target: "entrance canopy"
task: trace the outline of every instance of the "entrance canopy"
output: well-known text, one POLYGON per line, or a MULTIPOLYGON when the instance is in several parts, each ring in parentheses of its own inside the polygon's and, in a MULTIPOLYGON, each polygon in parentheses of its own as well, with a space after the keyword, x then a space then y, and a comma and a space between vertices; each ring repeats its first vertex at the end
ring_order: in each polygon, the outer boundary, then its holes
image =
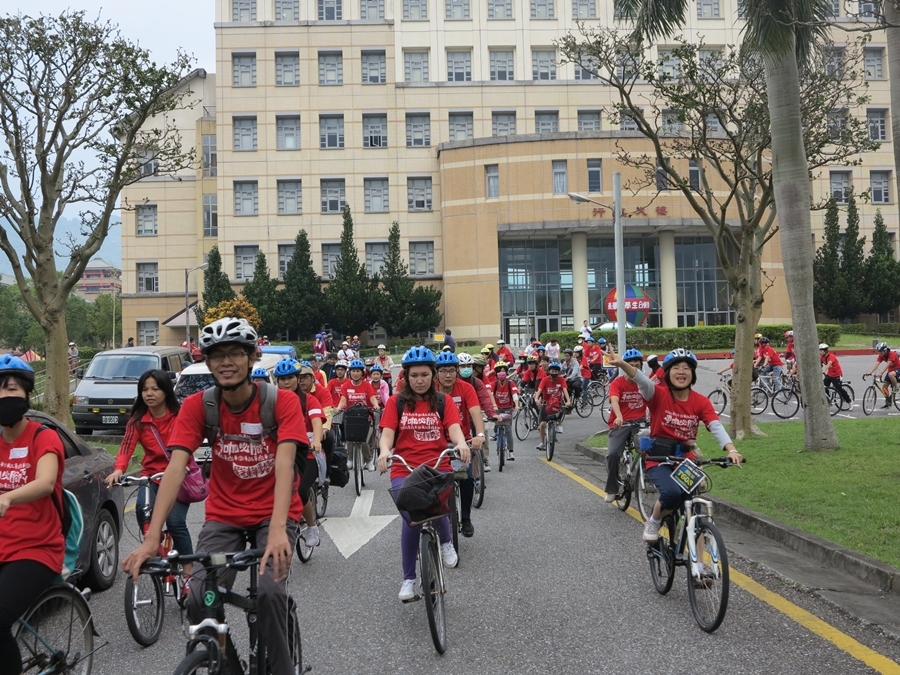
MULTIPOLYGON (((185 328, 185 310, 183 309, 164 321, 162 325, 171 328, 185 328)), ((188 327, 197 327, 198 325, 194 309, 198 303, 196 301, 190 304, 188 313, 188 327)))

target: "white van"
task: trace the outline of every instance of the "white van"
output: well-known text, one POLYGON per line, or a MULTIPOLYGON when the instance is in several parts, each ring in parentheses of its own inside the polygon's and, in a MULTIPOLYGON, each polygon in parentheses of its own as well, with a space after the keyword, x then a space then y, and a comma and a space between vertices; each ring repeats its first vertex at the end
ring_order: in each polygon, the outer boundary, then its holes
MULTIPOLYGON (((202 362, 190 365, 182 370, 175 386, 175 394, 180 404, 189 396, 214 386, 214 380, 206 363, 202 362)), ((253 368, 262 367, 266 369, 270 377, 270 382, 274 383, 274 377, 272 373, 276 365, 283 357, 279 354, 271 354, 263 353, 260 359, 253 364, 253 368)))

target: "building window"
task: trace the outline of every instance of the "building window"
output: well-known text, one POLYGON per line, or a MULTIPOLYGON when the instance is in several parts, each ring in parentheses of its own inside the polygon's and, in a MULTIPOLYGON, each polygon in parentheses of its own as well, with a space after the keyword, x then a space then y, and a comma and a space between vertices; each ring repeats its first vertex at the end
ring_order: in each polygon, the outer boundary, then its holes
POLYGON ((829 138, 839 140, 846 131, 847 117, 847 113, 846 109, 836 109, 829 112, 827 116, 827 126, 829 138))
POLYGON ((698 0, 697 5, 697 18, 703 19, 720 18, 719 0, 698 0))
POLYGON ((389 184, 387 178, 366 178, 364 181, 364 204, 365 212, 372 213, 389 212, 389 184))
POLYGON ((883 58, 884 50, 879 48, 864 49, 864 58, 865 80, 879 80, 884 79, 883 62, 883 58))
POLYGON ((887 110, 867 110, 867 120, 869 132, 869 138, 874 141, 887 141, 886 127, 887 115, 887 110))
POLYGON ((840 15, 840 7, 842 0, 831 0, 830 5, 830 16, 833 18, 838 18, 840 15))
POLYGON ((830 171, 830 186, 831 194, 835 201, 842 204, 848 201, 851 189, 851 173, 848 171, 830 171))
POLYGON ((345 181, 343 179, 327 180, 322 179, 320 184, 321 186, 321 205, 322 213, 341 213, 346 203, 345 181))
POLYGON ((366 250, 366 267, 367 273, 370 277, 382 273, 385 258, 388 252, 389 245, 386 243, 367 243, 365 244, 366 250))
POLYGON ((876 2, 869 0, 860 0, 858 4, 858 16, 861 18, 874 18, 876 11, 876 2))
POLYGON ((387 119, 386 115, 363 115, 363 147, 368 148, 372 148, 387 147, 388 143, 387 128, 387 119))
POLYGON ((719 114, 716 112, 711 112, 706 115, 705 121, 706 129, 706 134, 709 136, 717 136, 721 134, 723 130, 723 128, 719 118, 719 114))
POLYGON ((155 342, 157 342, 159 337, 159 321, 137 321, 138 346, 149 346, 155 342))
POLYGON ((406 114, 406 143, 407 147, 426 147, 430 146, 430 115, 426 114, 406 114))
POLYGON ((888 171, 872 171, 870 174, 870 190, 872 203, 881 204, 887 204, 891 202, 889 196, 891 173, 888 171))
POLYGON ((510 50, 491 50, 489 54, 490 70, 490 79, 493 81, 509 81, 514 80, 514 53, 510 50))
POLYGON ((559 131, 559 114, 555 111, 546 111, 542 112, 536 112, 535 117, 535 133, 543 134, 544 133, 554 133, 559 131))
POLYGON ((428 20, 427 1, 429 0, 403 0, 403 20, 428 20))
POLYGON ((473 137, 473 117, 472 113, 449 113, 449 141, 460 141, 471 140, 473 137))
POLYGON ((279 180, 277 184, 278 208, 278 214, 283 215, 302 214, 302 183, 298 180, 279 180))
POLYGON ((256 0, 232 0, 232 21, 237 22, 247 22, 256 20, 256 0))
POLYGON ((295 244, 283 244, 278 246, 279 274, 279 278, 283 279, 286 273, 288 263, 292 260, 295 248, 295 244))
POLYGON ((832 48, 826 50, 825 67, 825 71, 827 75, 838 77, 842 76, 844 52, 842 48, 832 48))
POLYGON ((662 112, 662 132, 669 134, 677 134, 684 131, 684 123, 682 119, 682 115, 680 111, 671 109, 664 109, 662 112))
POLYGON ((233 139, 234 143, 233 147, 234 151, 253 151, 257 150, 258 135, 257 122, 256 117, 233 118, 233 139))
POLYGON ((408 178, 407 182, 408 202, 408 211, 432 211, 432 180, 429 176, 428 178, 408 178))
POLYGON ((343 68, 342 53, 319 53, 319 85, 326 86, 341 85, 343 82, 343 68))
POLYGON ((278 54, 275 55, 276 75, 276 86, 299 86, 299 53, 278 54))
POLYGON ((360 0, 360 18, 364 20, 383 20, 385 17, 385 5, 384 0, 360 0))
POLYGON ((233 55, 232 59, 233 73, 233 87, 256 87, 256 54, 243 55, 233 55))
POLYGON ((615 78, 622 82, 637 80, 639 75, 639 66, 637 58, 632 53, 619 52, 616 57, 615 78))
POLYGON ((217 194, 203 194, 203 237, 217 237, 218 233, 217 222, 217 194))
POLYGON ((342 19, 342 0, 318 0, 318 21, 334 21, 342 19))
POLYGON ((258 181, 234 181, 234 216, 253 216, 258 215, 258 181))
POLYGON ((470 4, 469 0, 445 0, 445 16, 447 20, 466 20, 470 19, 470 4))
POLYGON ((322 251, 323 269, 322 276, 325 278, 334 278, 337 264, 341 257, 339 244, 322 244, 322 251))
POLYGON ((587 162, 588 188, 588 193, 597 193, 602 192, 602 159, 588 159, 587 162))
POLYGON ((506 112, 498 113, 496 112, 492 114, 492 136, 510 136, 516 134, 516 112, 506 112))
POLYGON ((656 187, 657 191, 665 191, 669 190, 671 186, 667 173, 661 163, 657 161, 655 176, 656 182, 656 187))
POLYGON ((251 245, 251 246, 234 246, 235 262, 235 279, 249 281, 253 279, 257 255, 260 247, 251 245))
POLYGON ((362 84, 384 84, 386 81, 386 56, 384 51, 378 52, 363 52, 361 57, 362 67, 362 84))
POLYGON ((217 139, 215 134, 204 134, 202 137, 202 173, 203 177, 217 177, 217 139))
POLYGON ((566 160, 556 160, 552 162, 553 184, 553 190, 554 194, 568 194, 567 181, 567 164, 566 160))
POLYGON ((573 12, 573 19, 596 18, 597 14, 596 9, 596 0, 572 0, 573 12))
POLYGON ((344 120, 342 115, 336 116, 326 116, 320 116, 320 149, 335 149, 344 147, 344 120))
POLYGON ((434 274, 434 245, 431 240, 426 242, 410 242, 409 247, 409 271, 411 275, 419 275, 434 274))
POLYGON ((554 0, 530 0, 530 15, 532 19, 551 19, 555 18, 554 4, 554 0))
POLYGON ((158 233, 158 209, 156 205, 142 205, 136 207, 136 236, 156 236, 158 233))
POLYGON ((532 53, 532 60, 533 80, 556 80, 556 54, 554 50, 534 50, 532 53))
POLYGON ((300 116, 276 116, 276 150, 299 150, 301 146, 300 127, 300 116))
POLYGON ((428 51, 424 52, 404 52, 404 59, 405 81, 409 83, 429 82, 428 59, 428 51))
POLYGON ((637 123, 634 117, 628 111, 620 111, 620 131, 637 131, 638 129, 637 123))
POLYGON ((598 111, 578 111, 578 131, 601 131, 601 113, 598 111))
POLYGON ((575 80, 594 80, 599 79, 599 66, 595 57, 588 55, 581 57, 581 63, 575 63, 575 80))
POLYGON ((512 0, 488 0, 488 19, 512 19, 512 0))
POLYGON ((700 168, 696 161, 693 160, 689 160, 689 184, 692 190, 700 193, 701 187, 701 179, 700 168))
POLYGON ((661 50, 658 51, 658 74, 660 78, 673 79, 678 79, 680 76, 680 60, 673 50, 661 50))
POLYGON ((499 197, 499 169, 498 165, 494 164, 485 166, 486 194, 486 199, 495 199, 499 197))
POLYGON ((158 263, 137 263, 138 293, 154 293, 158 292, 158 263))
POLYGON ((275 21, 299 21, 299 0, 275 0, 275 21))
POLYGON ((471 81, 471 73, 472 69, 471 58, 471 51, 447 51, 448 77, 448 81, 471 81))

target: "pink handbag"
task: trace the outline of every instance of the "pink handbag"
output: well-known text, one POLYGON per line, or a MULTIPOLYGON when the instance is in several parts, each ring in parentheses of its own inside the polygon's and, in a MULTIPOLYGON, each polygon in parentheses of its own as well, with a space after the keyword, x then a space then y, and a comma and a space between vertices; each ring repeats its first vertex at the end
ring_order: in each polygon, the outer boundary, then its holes
MULTIPOLYGON (((204 501, 209 495, 209 485, 194 457, 190 456, 187 468, 187 474, 184 480, 177 496, 177 501, 188 504, 204 501)), ((171 454, 161 436, 157 428, 151 424, 150 427, 153 434, 169 460, 171 459, 171 454)))

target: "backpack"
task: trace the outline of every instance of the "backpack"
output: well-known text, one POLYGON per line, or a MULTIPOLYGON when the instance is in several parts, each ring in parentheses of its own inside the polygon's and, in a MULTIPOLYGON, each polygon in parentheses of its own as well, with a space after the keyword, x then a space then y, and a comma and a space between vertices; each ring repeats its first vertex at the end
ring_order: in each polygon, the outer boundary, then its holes
POLYGON ((75 495, 68 490, 62 489, 61 504, 57 505, 60 512, 62 524, 62 531, 65 543, 64 548, 63 564, 61 572, 61 576, 64 580, 74 573, 78 559, 84 528, 84 520, 82 508, 75 495))

